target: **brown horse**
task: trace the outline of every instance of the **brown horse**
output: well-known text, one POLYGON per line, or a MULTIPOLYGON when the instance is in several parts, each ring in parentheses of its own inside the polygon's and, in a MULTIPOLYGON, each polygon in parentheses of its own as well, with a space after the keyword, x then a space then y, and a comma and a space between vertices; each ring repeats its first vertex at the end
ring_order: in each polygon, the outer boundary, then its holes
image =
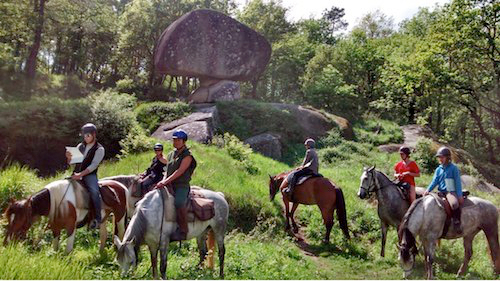
MULTIPOLYGON (((283 189, 281 190, 284 206, 285 204, 286 230, 290 230, 290 220, 291 220, 294 234, 298 232, 298 227, 294 219, 294 214, 299 204, 310 205, 318 205, 321 212, 324 223, 326 227, 326 233, 323 242, 329 244, 330 234, 333 224, 333 213, 336 208, 337 216, 341 228, 346 238, 350 238, 348 229, 345 204, 344 198, 342 190, 334 185, 329 179, 321 177, 308 178, 304 183, 296 186, 293 192, 293 201, 290 196, 284 193, 283 189), (289 202, 293 203, 291 210, 289 212, 289 202)), ((270 192, 270 200, 272 201, 277 193, 280 186, 283 181, 291 172, 286 172, 275 176, 270 176, 269 188, 270 192)))
MULTIPOLYGON (((45 216, 49 218, 49 226, 54 236, 53 245, 55 250, 58 250, 59 244, 59 237, 62 230, 67 232, 68 238, 66 252, 68 253, 72 251, 75 237, 75 229, 79 226, 83 226, 86 222, 90 221, 88 215, 89 211, 88 202, 90 202, 88 192, 80 184, 74 181, 60 180, 49 184, 43 189, 26 199, 18 201, 11 200, 9 205, 5 212, 5 216, 8 221, 4 243, 5 244, 11 240, 24 239, 29 229, 41 216, 45 216)), ((115 181, 100 181, 100 186, 110 187, 103 193, 102 216, 104 222, 111 213, 113 213, 115 228, 115 232, 120 238, 124 235, 127 206, 130 196, 127 188, 120 183, 115 181)), ((100 227, 100 250, 104 249, 107 236, 106 224, 102 223, 100 227)))

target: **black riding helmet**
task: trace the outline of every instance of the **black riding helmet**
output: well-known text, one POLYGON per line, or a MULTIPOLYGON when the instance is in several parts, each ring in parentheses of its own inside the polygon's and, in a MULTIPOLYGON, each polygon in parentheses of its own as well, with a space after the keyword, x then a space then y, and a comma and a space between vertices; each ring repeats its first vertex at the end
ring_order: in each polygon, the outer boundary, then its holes
POLYGON ((436 157, 443 156, 447 157, 451 157, 451 150, 448 148, 444 146, 440 148, 439 149, 436 154, 436 157))
POLYGON ((97 128, 94 124, 90 123, 86 123, 88 124, 83 125, 81 129, 81 134, 79 135, 84 136, 86 134, 93 133, 97 133, 97 128))
POLYGON ((403 153, 408 156, 411 154, 411 151, 409 147, 405 146, 401 146, 399 150, 400 153, 403 153))
POLYGON ((163 150, 163 145, 160 143, 156 143, 154 146, 154 150, 156 151, 157 150, 163 150))

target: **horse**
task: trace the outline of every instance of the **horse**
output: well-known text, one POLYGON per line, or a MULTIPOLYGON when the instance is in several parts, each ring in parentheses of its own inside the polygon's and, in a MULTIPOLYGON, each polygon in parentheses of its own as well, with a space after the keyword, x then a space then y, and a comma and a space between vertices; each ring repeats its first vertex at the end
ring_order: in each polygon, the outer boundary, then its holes
MULTIPOLYGON (((114 243, 117 249, 117 260, 121 269, 121 275, 125 276, 131 268, 137 267, 137 259, 140 247, 144 242, 148 246, 151 257, 151 264, 153 271, 153 277, 158 280, 157 261, 158 250, 160 250, 160 270, 161 276, 164 280, 166 276, 168 249, 170 241, 170 235, 177 229, 177 222, 165 219, 169 216, 174 217, 174 197, 167 192, 165 198, 162 195, 160 190, 154 190, 146 194, 138 203, 135 211, 122 240, 116 236, 114 238, 114 243)), ((200 256, 200 266, 207 254, 206 239, 207 233, 212 232, 214 235, 208 235, 209 239, 208 243, 214 245, 210 239, 215 239, 217 243, 220 266, 220 277, 224 278, 224 261, 225 251, 224 238, 227 226, 229 210, 229 206, 222 193, 199 188, 195 187, 205 198, 213 200, 214 204, 215 213, 214 217, 206 221, 201 221, 195 218, 194 222, 188 222, 189 230, 187 236, 188 240, 196 237, 200 256)))
MULTIPOLYGON (((298 227, 294 219, 294 214, 299 204, 310 205, 318 205, 321 212, 324 223, 326 227, 326 231, 323 243, 328 244, 330 239, 330 233, 333 226, 333 215, 335 208, 337 211, 337 217, 344 236, 348 239, 350 238, 347 221, 345 202, 342 190, 328 179, 323 177, 314 177, 308 179, 303 183, 296 186, 293 192, 293 200, 289 196, 285 194, 284 189, 281 190, 283 202, 285 206, 285 215, 286 223, 285 228, 288 232, 290 228, 290 220, 291 220, 294 234, 298 232, 298 227), (289 212, 289 202, 293 203, 291 210, 289 212)), ((270 201, 273 201, 282 182, 292 172, 290 171, 274 176, 269 175, 270 179, 269 183, 270 201)))
POLYGON ((133 175, 121 175, 106 177, 101 180, 111 180, 119 182, 125 186, 128 190, 131 195, 130 198, 128 206, 128 214, 130 218, 133 214, 137 203, 143 197, 138 197, 132 196, 133 192, 138 188, 139 181, 140 179, 139 175, 131 174, 133 175))
POLYGON ((415 237, 419 237, 423 245, 425 257, 424 260, 428 279, 433 279, 433 273, 432 266, 436 244, 439 238, 450 239, 455 239, 463 237, 463 242, 465 253, 463 263, 458 270, 457 277, 465 274, 472 254, 472 246, 473 240, 477 233, 482 230, 485 234, 488 241, 491 256, 496 274, 500 274, 500 250, 498 234, 498 211, 495 205, 488 201, 477 197, 468 197, 463 204, 461 216, 461 221, 463 230, 461 234, 451 227, 444 234, 447 215, 442 200, 432 193, 432 194, 416 200, 412 205, 406 214, 399 230, 399 241, 398 245, 399 251, 398 259, 403 270, 405 279, 410 274, 414 266, 417 249, 415 237))
MULTIPOLYGON (((407 210, 409 209, 410 205, 409 201, 404 196, 400 188, 383 173, 377 170, 373 167, 367 168, 365 167, 360 178, 360 187, 358 193, 358 197, 362 199, 368 199, 375 192, 378 203, 378 214, 381 225, 381 232, 382 244, 380 256, 385 257, 385 249, 388 226, 394 226, 397 230, 407 210)), ((419 194, 423 194, 424 190, 421 188, 417 188, 419 194)))
MULTIPOLYGON (((66 249, 66 253, 70 253, 73 249, 76 228, 84 225, 89 222, 88 212, 89 194, 81 184, 75 181, 65 180, 59 180, 46 185, 43 189, 23 200, 15 201, 12 199, 4 214, 8 221, 6 228, 6 234, 4 240, 4 245, 13 240, 25 239, 28 230, 40 217, 45 216, 49 218, 49 227, 54 235, 53 244, 53 248, 57 251, 59 247, 59 240, 61 231, 65 230, 68 236, 66 249)), ((113 204, 107 205, 104 200, 102 203, 102 217, 104 222, 111 213, 113 213, 115 231, 122 238, 125 230, 125 222, 128 202, 130 196, 128 190, 121 183, 114 181, 100 181, 100 184, 110 187, 114 198, 113 204)), ((100 251, 104 250, 107 235, 106 224, 102 223, 100 226, 100 251)))

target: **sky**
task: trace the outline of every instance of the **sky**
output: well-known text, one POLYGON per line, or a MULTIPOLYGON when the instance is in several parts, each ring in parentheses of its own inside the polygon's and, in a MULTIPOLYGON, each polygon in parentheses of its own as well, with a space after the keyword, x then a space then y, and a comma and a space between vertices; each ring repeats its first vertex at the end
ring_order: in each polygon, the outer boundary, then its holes
MULTIPOLYGON (((392 17, 396 25, 406 18, 410 18, 418 11, 419 7, 433 7, 437 4, 441 5, 450 2, 450 0, 348 0, 282 0, 283 5, 289 8, 288 17, 289 20, 296 21, 302 18, 309 18, 311 15, 317 19, 325 9, 335 6, 345 9, 345 18, 349 25, 347 29, 351 29, 363 15, 378 9, 388 16, 392 17)), ((241 6, 245 4, 248 0, 235 0, 241 6)))

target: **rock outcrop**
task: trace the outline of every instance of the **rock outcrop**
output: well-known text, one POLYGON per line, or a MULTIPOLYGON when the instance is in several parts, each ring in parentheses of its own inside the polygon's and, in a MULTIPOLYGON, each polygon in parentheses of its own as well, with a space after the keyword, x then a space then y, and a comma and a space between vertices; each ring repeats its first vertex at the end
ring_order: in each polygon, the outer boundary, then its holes
POLYGON ((265 133, 246 139, 244 142, 250 145, 253 150, 265 156, 272 158, 276 160, 281 160, 282 156, 282 146, 279 137, 270 133, 265 133))

